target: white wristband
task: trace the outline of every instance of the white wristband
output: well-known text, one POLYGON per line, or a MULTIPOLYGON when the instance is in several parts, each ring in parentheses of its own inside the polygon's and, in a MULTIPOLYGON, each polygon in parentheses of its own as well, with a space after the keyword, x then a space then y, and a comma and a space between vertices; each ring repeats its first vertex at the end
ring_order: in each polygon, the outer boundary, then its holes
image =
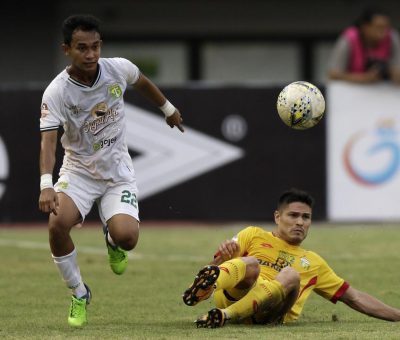
POLYGON ((40 190, 42 190, 48 188, 53 188, 52 175, 50 174, 42 174, 40 180, 40 190))
POLYGON ((159 107, 161 111, 165 114, 166 117, 169 117, 173 115, 176 110, 176 109, 167 99, 166 101, 163 105, 159 107))

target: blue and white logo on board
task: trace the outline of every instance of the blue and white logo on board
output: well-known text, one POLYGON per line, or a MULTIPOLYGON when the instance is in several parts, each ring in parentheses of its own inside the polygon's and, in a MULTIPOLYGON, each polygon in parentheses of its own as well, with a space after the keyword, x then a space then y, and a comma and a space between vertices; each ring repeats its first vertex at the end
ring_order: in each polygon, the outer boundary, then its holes
POLYGON ((400 189, 400 118, 399 114, 400 100, 398 87, 387 83, 383 83, 372 85, 357 85, 344 82, 335 82, 328 84, 327 89, 328 117, 328 137, 327 141, 328 153, 328 216, 330 220, 341 221, 392 221, 400 219, 400 210, 398 206, 398 193, 400 189))
POLYGON ((399 175, 400 169, 400 134, 394 125, 394 121, 388 121, 371 129, 357 132, 352 135, 347 142, 343 151, 343 160, 344 166, 348 174, 353 180, 361 185, 370 186, 378 186, 389 182, 393 180, 399 175))

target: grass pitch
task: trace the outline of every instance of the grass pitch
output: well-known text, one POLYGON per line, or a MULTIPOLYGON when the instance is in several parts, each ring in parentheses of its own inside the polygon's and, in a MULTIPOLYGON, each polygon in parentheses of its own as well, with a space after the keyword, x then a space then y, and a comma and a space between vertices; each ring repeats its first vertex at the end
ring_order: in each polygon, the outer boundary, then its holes
MULTIPOLYGON (((309 299, 299 321, 293 324, 277 327, 230 325, 220 329, 196 329, 192 321, 211 308, 212 302, 206 301, 194 307, 184 306, 181 296, 199 269, 210 260, 220 241, 231 237, 246 224, 230 226, 204 224, 201 228, 189 224, 174 228, 156 227, 142 222, 140 242, 132 254, 127 272, 121 276, 114 275, 108 266, 101 228, 87 227, 73 231, 82 276, 93 292, 93 299, 88 311, 89 324, 81 329, 73 329, 67 325, 67 316, 70 300, 70 293, 65 287, 51 258, 48 246, 46 228, 0 228, 0 338, 5 339, 333 339, 399 339, 400 323, 392 323, 371 318, 356 312, 339 302, 336 306, 314 294, 309 299)), ((317 252, 327 260, 337 273, 355 287, 371 294, 389 304, 400 308, 399 284, 400 280, 399 262, 400 226, 330 226, 314 224, 303 246, 317 252)), ((272 225, 266 224, 265 229, 271 229, 272 225)))

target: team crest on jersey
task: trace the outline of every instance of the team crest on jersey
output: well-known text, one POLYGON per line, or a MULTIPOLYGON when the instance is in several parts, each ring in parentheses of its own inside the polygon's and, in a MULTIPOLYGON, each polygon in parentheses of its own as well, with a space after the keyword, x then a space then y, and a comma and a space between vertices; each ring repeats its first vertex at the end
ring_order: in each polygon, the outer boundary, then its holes
POLYGON ((122 96, 122 90, 118 83, 111 85, 108 88, 108 90, 112 97, 118 98, 122 96))
POLYGON ((308 270, 310 266, 310 262, 306 257, 302 257, 300 260, 300 263, 303 268, 307 270, 308 270))

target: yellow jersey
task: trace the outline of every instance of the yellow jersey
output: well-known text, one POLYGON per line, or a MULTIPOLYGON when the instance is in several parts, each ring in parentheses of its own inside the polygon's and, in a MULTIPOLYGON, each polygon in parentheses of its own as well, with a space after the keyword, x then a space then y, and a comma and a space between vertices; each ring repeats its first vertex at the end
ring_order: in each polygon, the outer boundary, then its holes
POLYGON ((273 233, 262 229, 263 228, 250 226, 239 232, 234 238, 240 245, 240 252, 239 256, 251 256, 256 257, 260 265, 260 274, 262 278, 269 280, 273 280, 283 267, 290 266, 296 270, 300 275, 300 288, 297 300, 290 311, 285 315, 285 322, 298 319, 306 301, 312 291, 314 291, 321 296, 334 303, 342 296, 349 286, 343 279, 336 275, 323 258, 314 252, 306 250, 298 246, 291 245, 279 238, 273 235, 273 233))

